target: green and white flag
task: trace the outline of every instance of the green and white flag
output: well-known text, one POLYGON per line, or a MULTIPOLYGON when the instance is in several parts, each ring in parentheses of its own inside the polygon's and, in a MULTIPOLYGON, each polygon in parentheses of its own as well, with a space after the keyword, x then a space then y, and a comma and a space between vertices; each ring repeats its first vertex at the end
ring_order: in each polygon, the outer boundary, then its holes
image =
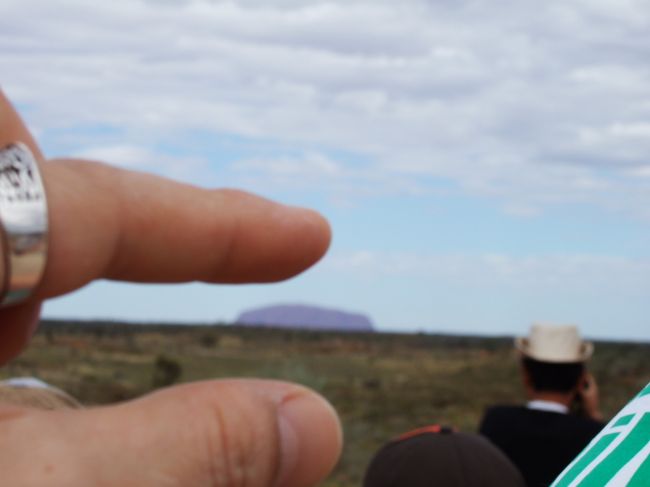
POLYGON ((650 487, 650 383, 644 390, 613 418, 611 422, 593 439, 587 447, 563 472, 551 487, 617 487, 621 486, 636 487, 650 487))

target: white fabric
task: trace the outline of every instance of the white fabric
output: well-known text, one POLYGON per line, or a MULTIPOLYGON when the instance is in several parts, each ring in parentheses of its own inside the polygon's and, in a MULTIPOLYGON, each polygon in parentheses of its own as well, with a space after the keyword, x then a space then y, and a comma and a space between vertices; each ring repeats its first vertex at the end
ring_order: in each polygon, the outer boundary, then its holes
POLYGON ((26 388, 54 389, 57 389, 42 381, 39 379, 31 377, 21 377, 19 378, 12 378, 2 381, 0 381, 0 385, 4 385, 13 387, 26 388))
POLYGON ((532 400, 527 403, 527 408, 537 410, 550 412, 554 412, 564 414, 569 414, 569 409, 566 405, 551 401, 541 400, 532 400))

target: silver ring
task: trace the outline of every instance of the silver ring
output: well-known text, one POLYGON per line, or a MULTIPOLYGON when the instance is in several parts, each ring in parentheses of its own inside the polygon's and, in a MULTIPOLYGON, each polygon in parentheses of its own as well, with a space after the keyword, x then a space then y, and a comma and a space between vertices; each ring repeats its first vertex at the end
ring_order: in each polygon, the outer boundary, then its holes
POLYGON ((14 143, 0 149, 0 230, 2 241, 2 262, 0 262, 0 307, 19 303, 28 298, 41 279, 46 264, 48 223, 47 206, 45 191, 35 158, 27 146, 22 143, 14 143))

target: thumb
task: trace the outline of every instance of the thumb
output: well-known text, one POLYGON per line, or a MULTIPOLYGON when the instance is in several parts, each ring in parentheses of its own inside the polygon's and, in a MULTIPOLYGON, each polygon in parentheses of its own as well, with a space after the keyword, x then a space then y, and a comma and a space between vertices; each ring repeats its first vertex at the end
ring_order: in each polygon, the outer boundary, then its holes
POLYGON ((66 487, 97 486, 128 486, 303 487, 312 486, 327 475, 337 460, 341 446, 341 431, 336 413, 324 399, 307 389, 287 383, 256 380, 225 380, 190 384, 160 391, 138 400, 115 406, 76 411, 45 412, 21 409, 0 409, 0 468, 5 485, 66 487))

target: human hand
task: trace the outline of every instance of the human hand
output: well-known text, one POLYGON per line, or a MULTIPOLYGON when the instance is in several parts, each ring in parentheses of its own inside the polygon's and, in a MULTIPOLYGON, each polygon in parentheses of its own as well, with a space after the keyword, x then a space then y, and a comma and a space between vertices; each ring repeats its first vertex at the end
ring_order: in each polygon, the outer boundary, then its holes
MULTIPOLYGON (((225 380, 189 384, 167 389, 121 405, 76 411, 47 412, 0 406, 0 468, 3 485, 40 486, 201 486, 297 487, 314 485, 331 470, 341 449, 341 434, 337 414, 323 398, 300 386, 275 381, 225 380)), ((0 92, 0 148, 18 140, 27 144, 38 160, 46 188, 50 221, 48 260, 41 283, 27 302, 0 310, 0 363, 4 363, 22 351, 37 326, 42 300, 69 292, 97 278, 142 282, 179 282, 196 280, 221 283, 268 282, 289 278, 316 262, 326 250, 331 236, 326 221, 315 212, 280 205, 246 193, 231 190, 209 191, 92 162, 71 160, 44 161, 38 147, 7 99, 0 92)))
POLYGON ((578 391, 582 403, 583 409, 586 415, 595 420, 600 421, 604 420, 599 408, 599 390, 594 376, 590 373, 586 373, 578 391))

